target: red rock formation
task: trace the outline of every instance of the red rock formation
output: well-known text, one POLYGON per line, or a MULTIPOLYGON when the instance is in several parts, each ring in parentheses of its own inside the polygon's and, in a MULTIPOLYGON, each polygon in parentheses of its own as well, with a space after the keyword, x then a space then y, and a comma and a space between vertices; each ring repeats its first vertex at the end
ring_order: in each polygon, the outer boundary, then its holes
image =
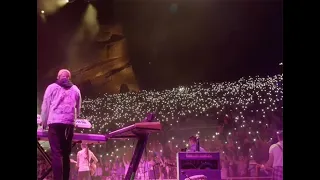
MULTIPOLYGON (((130 91, 138 91, 139 89, 133 70, 128 58, 126 40, 122 33, 122 29, 120 25, 114 26, 101 26, 94 45, 97 49, 96 55, 94 55, 95 59, 84 62, 76 63, 67 63, 59 67, 65 67, 69 68, 72 72, 72 78, 73 82, 79 86, 83 93, 88 94, 107 93, 111 93, 111 94, 120 92, 120 88, 122 85, 122 89, 128 89, 125 87, 128 87, 130 91)), ((48 76, 55 76, 58 68, 53 68, 48 74, 48 76)))

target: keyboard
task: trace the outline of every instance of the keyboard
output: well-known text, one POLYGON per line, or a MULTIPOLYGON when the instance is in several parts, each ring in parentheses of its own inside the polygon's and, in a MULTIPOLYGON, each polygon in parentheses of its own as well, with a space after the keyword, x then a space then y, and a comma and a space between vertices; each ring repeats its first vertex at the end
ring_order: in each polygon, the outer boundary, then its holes
MULTIPOLYGON (((157 132, 161 130, 161 126, 160 122, 140 122, 120 129, 106 134, 107 135, 94 134, 74 133, 73 140, 75 142, 82 142, 90 144, 98 144, 106 142, 109 139, 118 139, 133 138, 137 138, 140 134, 144 134, 153 132, 157 132)), ((47 141, 48 139, 48 134, 47 130, 45 130, 39 129, 37 132, 37 136, 39 141, 47 141)))
MULTIPOLYGON (((78 128, 90 129, 92 126, 90 122, 88 121, 90 120, 84 119, 76 119, 75 122, 75 127, 78 128)), ((40 125, 42 121, 41 117, 42 116, 38 114, 37 117, 37 124, 40 125)))
MULTIPOLYGON (((86 142, 91 144, 93 143, 95 144, 104 143, 106 142, 106 138, 105 135, 93 134, 75 133, 74 132, 73 141, 76 142, 86 142)), ((46 130, 38 130, 37 132, 37 136, 39 141, 48 141, 48 131, 46 130)))

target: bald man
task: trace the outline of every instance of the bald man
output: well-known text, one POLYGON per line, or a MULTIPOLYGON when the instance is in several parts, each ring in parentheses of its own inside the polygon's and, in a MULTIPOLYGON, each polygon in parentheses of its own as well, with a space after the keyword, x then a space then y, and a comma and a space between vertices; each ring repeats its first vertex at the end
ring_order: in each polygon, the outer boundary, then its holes
POLYGON ((43 129, 49 127, 48 134, 49 143, 51 148, 52 165, 54 180, 69 180, 70 165, 70 161, 69 157, 71 153, 73 133, 74 133, 74 127, 75 119, 79 116, 80 112, 81 102, 81 97, 80 90, 70 81, 71 75, 70 71, 66 69, 61 69, 58 74, 56 82, 49 85, 45 92, 41 109, 41 114, 43 129))

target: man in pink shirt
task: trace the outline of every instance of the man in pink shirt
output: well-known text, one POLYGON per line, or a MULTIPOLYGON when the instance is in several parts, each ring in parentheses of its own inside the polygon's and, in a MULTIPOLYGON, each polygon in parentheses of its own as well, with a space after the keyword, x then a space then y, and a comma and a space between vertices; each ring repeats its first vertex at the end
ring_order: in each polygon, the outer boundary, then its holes
POLYGON ((81 97, 80 90, 70 81, 71 75, 70 71, 63 69, 59 71, 56 82, 49 85, 45 92, 41 109, 41 118, 44 131, 49 126, 48 134, 48 138, 51 149, 52 163, 52 168, 53 172, 54 180, 69 180, 70 166, 70 161, 69 157, 71 153, 73 133, 74 133, 74 127, 75 119, 79 116, 80 112, 81 102, 81 97))

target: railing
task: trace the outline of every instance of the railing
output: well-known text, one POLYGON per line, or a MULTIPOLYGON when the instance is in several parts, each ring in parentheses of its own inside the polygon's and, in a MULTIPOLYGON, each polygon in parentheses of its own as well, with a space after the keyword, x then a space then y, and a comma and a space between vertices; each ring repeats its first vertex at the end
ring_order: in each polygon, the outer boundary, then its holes
POLYGON ((272 177, 227 177, 229 178, 220 179, 223 180, 272 180, 272 177))
MULTIPOLYGON (((223 180, 272 180, 272 177, 227 177, 229 178, 220 179, 223 180)), ((162 180, 178 180, 176 179, 161 179, 162 180)), ((156 179, 156 180, 160 180, 160 179, 156 179)))

